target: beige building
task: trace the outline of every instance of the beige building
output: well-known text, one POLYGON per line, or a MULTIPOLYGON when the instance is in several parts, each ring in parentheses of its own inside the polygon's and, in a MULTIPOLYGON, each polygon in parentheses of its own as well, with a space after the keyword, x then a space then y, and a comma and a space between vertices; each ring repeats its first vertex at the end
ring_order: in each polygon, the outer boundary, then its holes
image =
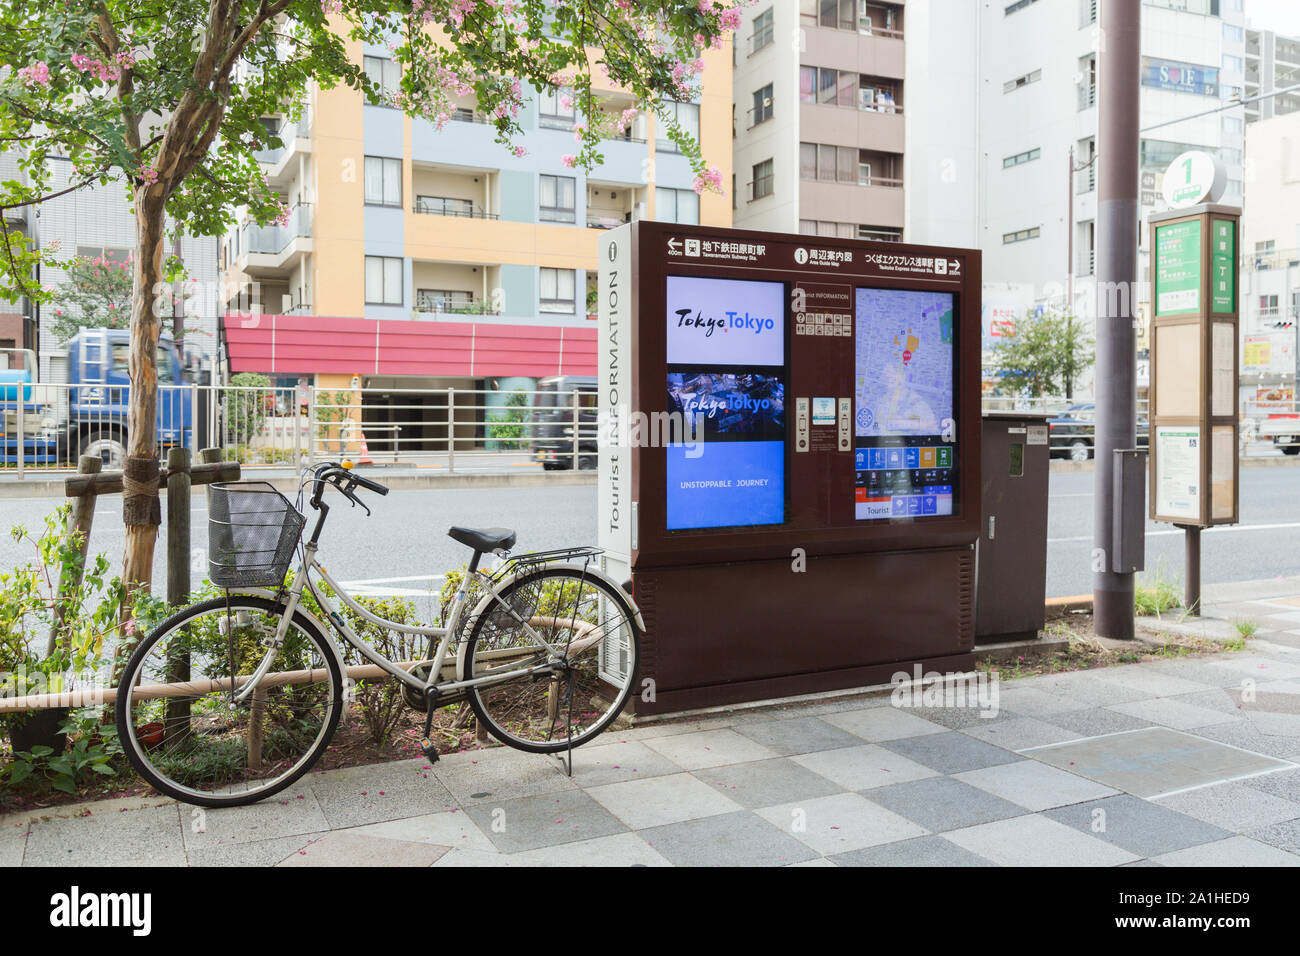
POLYGON ((903 157, 904 147, 904 4, 858 0, 770 0, 748 7, 735 41, 734 100, 735 226, 745 228, 851 238, 901 239, 904 225, 903 157))

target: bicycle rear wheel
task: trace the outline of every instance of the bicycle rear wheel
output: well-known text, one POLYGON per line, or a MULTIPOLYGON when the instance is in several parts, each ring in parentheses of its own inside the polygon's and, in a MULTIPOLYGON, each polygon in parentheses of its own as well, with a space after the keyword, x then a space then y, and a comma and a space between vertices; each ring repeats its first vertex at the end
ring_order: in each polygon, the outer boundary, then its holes
POLYGON ((136 771, 158 791, 187 803, 213 807, 252 803, 285 789, 310 769, 328 745, 342 713, 343 684, 337 660, 322 636, 305 616, 296 613, 264 679, 242 701, 236 698, 268 654, 285 609, 268 599, 234 596, 206 601, 179 612, 151 632, 132 653, 123 674, 116 703, 117 724, 123 749, 136 771))
POLYGON ((522 572, 499 589, 499 595, 471 623, 462 672, 466 679, 515 674, 495 682, 469 687, 466 693, 476 715, 494 737, 513 748, 533 752, 554 752, 592 740, 618 718, 634 687, 639 657, 639 629, 630 604, 623 592, 576 566, 560 565, 522 572), (518 673, 535 667, 535 674, 518 673), (557 651, 553 654, 538 638, 557 651))

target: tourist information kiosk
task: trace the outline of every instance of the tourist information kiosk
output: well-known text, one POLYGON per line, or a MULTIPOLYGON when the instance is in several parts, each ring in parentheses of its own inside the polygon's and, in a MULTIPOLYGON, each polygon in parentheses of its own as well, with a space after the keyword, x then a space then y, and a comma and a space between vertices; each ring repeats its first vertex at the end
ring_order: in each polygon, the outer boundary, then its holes
POLYGON ((605 233, 599 244, 599 394, 600 406, 599 537, 609 574, 630 584, 646 621, 638 712, 660 712, 887 682, 899 671, 952 671, 973 666, 974 549, 980 517, 980 255, 979 251, 743 231, 641 221, 605 233))

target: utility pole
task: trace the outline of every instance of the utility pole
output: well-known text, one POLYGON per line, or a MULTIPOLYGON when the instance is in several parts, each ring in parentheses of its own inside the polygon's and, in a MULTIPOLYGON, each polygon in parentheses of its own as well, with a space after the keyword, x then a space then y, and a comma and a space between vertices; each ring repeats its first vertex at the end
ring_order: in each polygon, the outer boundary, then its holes
POLYGON ((1098 71, 1098 165, 1096 338, 1097 348, 1093 561, 1094 623, 1097 635, 1118 640, 1134 638, 1134 574, 1116 571, 1113 517, 1117 504, 1117 479, 1114 451, 1134 448, 1136 417, 1136 368, 1133 317, 1137 270, 1139 203, 1139 152, 1140 0, 1102 0, 1100 11, 1100 43, 1098 71))

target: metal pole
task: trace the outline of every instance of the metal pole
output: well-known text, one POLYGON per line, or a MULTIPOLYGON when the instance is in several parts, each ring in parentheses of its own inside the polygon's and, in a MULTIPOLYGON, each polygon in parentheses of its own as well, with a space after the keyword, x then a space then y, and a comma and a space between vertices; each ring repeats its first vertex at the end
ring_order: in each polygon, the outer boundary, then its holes
POLYGON ((455 457, 454 449, 455 431, 455 388, 448 387, 448 394, 448 473, 454 473, 455 457))
POLYGON ((1196 616, 1200 616, 1201 588, 1201 528, 1194 526, 1182 526, 1185 537, 1185 583, 1184 606, 1188 613, 1196 616))
POLYGON ((1109 570, 1114 566, 1113 515, 1116 500, 1114 450, 1134 448, 1136 416, 1136 370, 1133 313, 1138 241, 1140 21, 1139 0, 1101 0, 1101 46, 1099 57, 1098 207, 1096 348, 1097 358, 1094 493, 1094 539, 1093 558, 1094 622, 1097 636, 1131 640, 1134 636, 1134 574, 1109 570))

